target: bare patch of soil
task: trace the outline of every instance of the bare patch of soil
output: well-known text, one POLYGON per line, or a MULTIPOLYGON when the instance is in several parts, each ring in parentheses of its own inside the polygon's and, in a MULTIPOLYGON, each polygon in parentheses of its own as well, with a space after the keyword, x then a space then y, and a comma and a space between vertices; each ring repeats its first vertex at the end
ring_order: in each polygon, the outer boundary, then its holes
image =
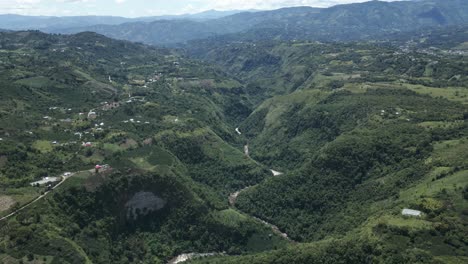
POLYGON ((0 195, 0 212, 3 211, 5 211, 12 207, 15 203, 15 202, 10 196, 0 195))

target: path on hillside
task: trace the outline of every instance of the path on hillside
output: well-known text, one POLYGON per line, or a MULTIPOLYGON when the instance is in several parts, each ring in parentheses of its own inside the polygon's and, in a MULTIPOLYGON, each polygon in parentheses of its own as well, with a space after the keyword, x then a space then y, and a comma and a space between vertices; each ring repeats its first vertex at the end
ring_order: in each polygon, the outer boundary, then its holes
MULTIPOLYGON (((80 173, 78 172, 74 172, 67 176, 60 176, 62 177, 62 181, 61 181, 56 185, 49 190, 47 191, 43 194, 39 196, 35 199, 9 214, 1 218, 0 217, 0 221, 6 220, 14 216, 23 210, 32 205, 36 203, 45 197, 51 192, 57 188, 61 185, 68 179, 75 175, 76 173, 80 173)), ((85 170, 91 172, 92 172, 95 170, 93 169, 89 170, 85 170)), ((86 172, 84 171, 79 171, 82 172, 86 172)))

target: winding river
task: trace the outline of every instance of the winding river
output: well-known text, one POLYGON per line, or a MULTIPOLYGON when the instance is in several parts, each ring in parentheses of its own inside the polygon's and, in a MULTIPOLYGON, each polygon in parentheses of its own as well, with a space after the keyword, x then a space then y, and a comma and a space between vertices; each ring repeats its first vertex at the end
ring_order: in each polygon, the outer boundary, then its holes
MULTIPOLYGON (((225 255, 225 253, 186 253, 177 256, 168 262, 168 264, 176 264, 181 263, 197 258, 213 256, 220 255, 225 255)), ((270 223, 257 217, 248 215, 257 221, 267 226, 276 234, 282 237, 290 242, 296 242, 289 238, 288 234, 281 231, 277 226, 270 223)), ((241 193, 246 191, 249 189, 259 185, 260 183, 255 185, 247 187, 230 194, 228 197, 229 205, 233 208, 239 211, 241 211, 234 206, 238 197, 241 193)), ((272 169, 270 170, 274 177, 283 175, 283 173, 272 169)), ((244 154, 249 158, 249 148, 247 144, 244 148, 244 154)), ((236 131, 240 136, 241 134, 237 127, 236 131)))

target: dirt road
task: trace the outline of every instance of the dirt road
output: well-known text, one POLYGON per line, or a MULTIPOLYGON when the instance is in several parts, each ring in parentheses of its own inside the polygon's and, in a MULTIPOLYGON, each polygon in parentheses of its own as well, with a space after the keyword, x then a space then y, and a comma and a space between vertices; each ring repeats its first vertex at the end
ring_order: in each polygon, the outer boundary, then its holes
MULTIPOLYGON (((62 177, 62 181, 61 181, 56 185, 48 191, 41 195, 37 197, 37 198, 23 206, 9 214, 1 218, 0 217, 0 221, 6 220, 12 217, 30 206, 36 203, 45 197, 51 192, 57 188, 61 185, 68 179, 70 178, 78 172, 74 172, 67 176, 60 176, 62 177)), ((94 170, 89 170, 90 172, 94 172, 94 170)))

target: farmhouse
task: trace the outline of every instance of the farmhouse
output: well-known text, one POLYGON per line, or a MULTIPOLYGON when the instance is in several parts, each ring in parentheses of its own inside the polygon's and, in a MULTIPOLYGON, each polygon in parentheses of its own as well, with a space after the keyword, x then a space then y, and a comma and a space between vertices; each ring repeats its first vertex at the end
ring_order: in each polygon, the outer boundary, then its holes
POLYGON ((31 186, 38 186, 50 183, 51 182, 55 182, 61 180, 57 177, 44 177, 43 179, 35 182, 30 183, 31 186))
POLYGON ((96 119, 97 117, 97 116, 96 112, 90 111, 88 114, 88 119, 96 119))

